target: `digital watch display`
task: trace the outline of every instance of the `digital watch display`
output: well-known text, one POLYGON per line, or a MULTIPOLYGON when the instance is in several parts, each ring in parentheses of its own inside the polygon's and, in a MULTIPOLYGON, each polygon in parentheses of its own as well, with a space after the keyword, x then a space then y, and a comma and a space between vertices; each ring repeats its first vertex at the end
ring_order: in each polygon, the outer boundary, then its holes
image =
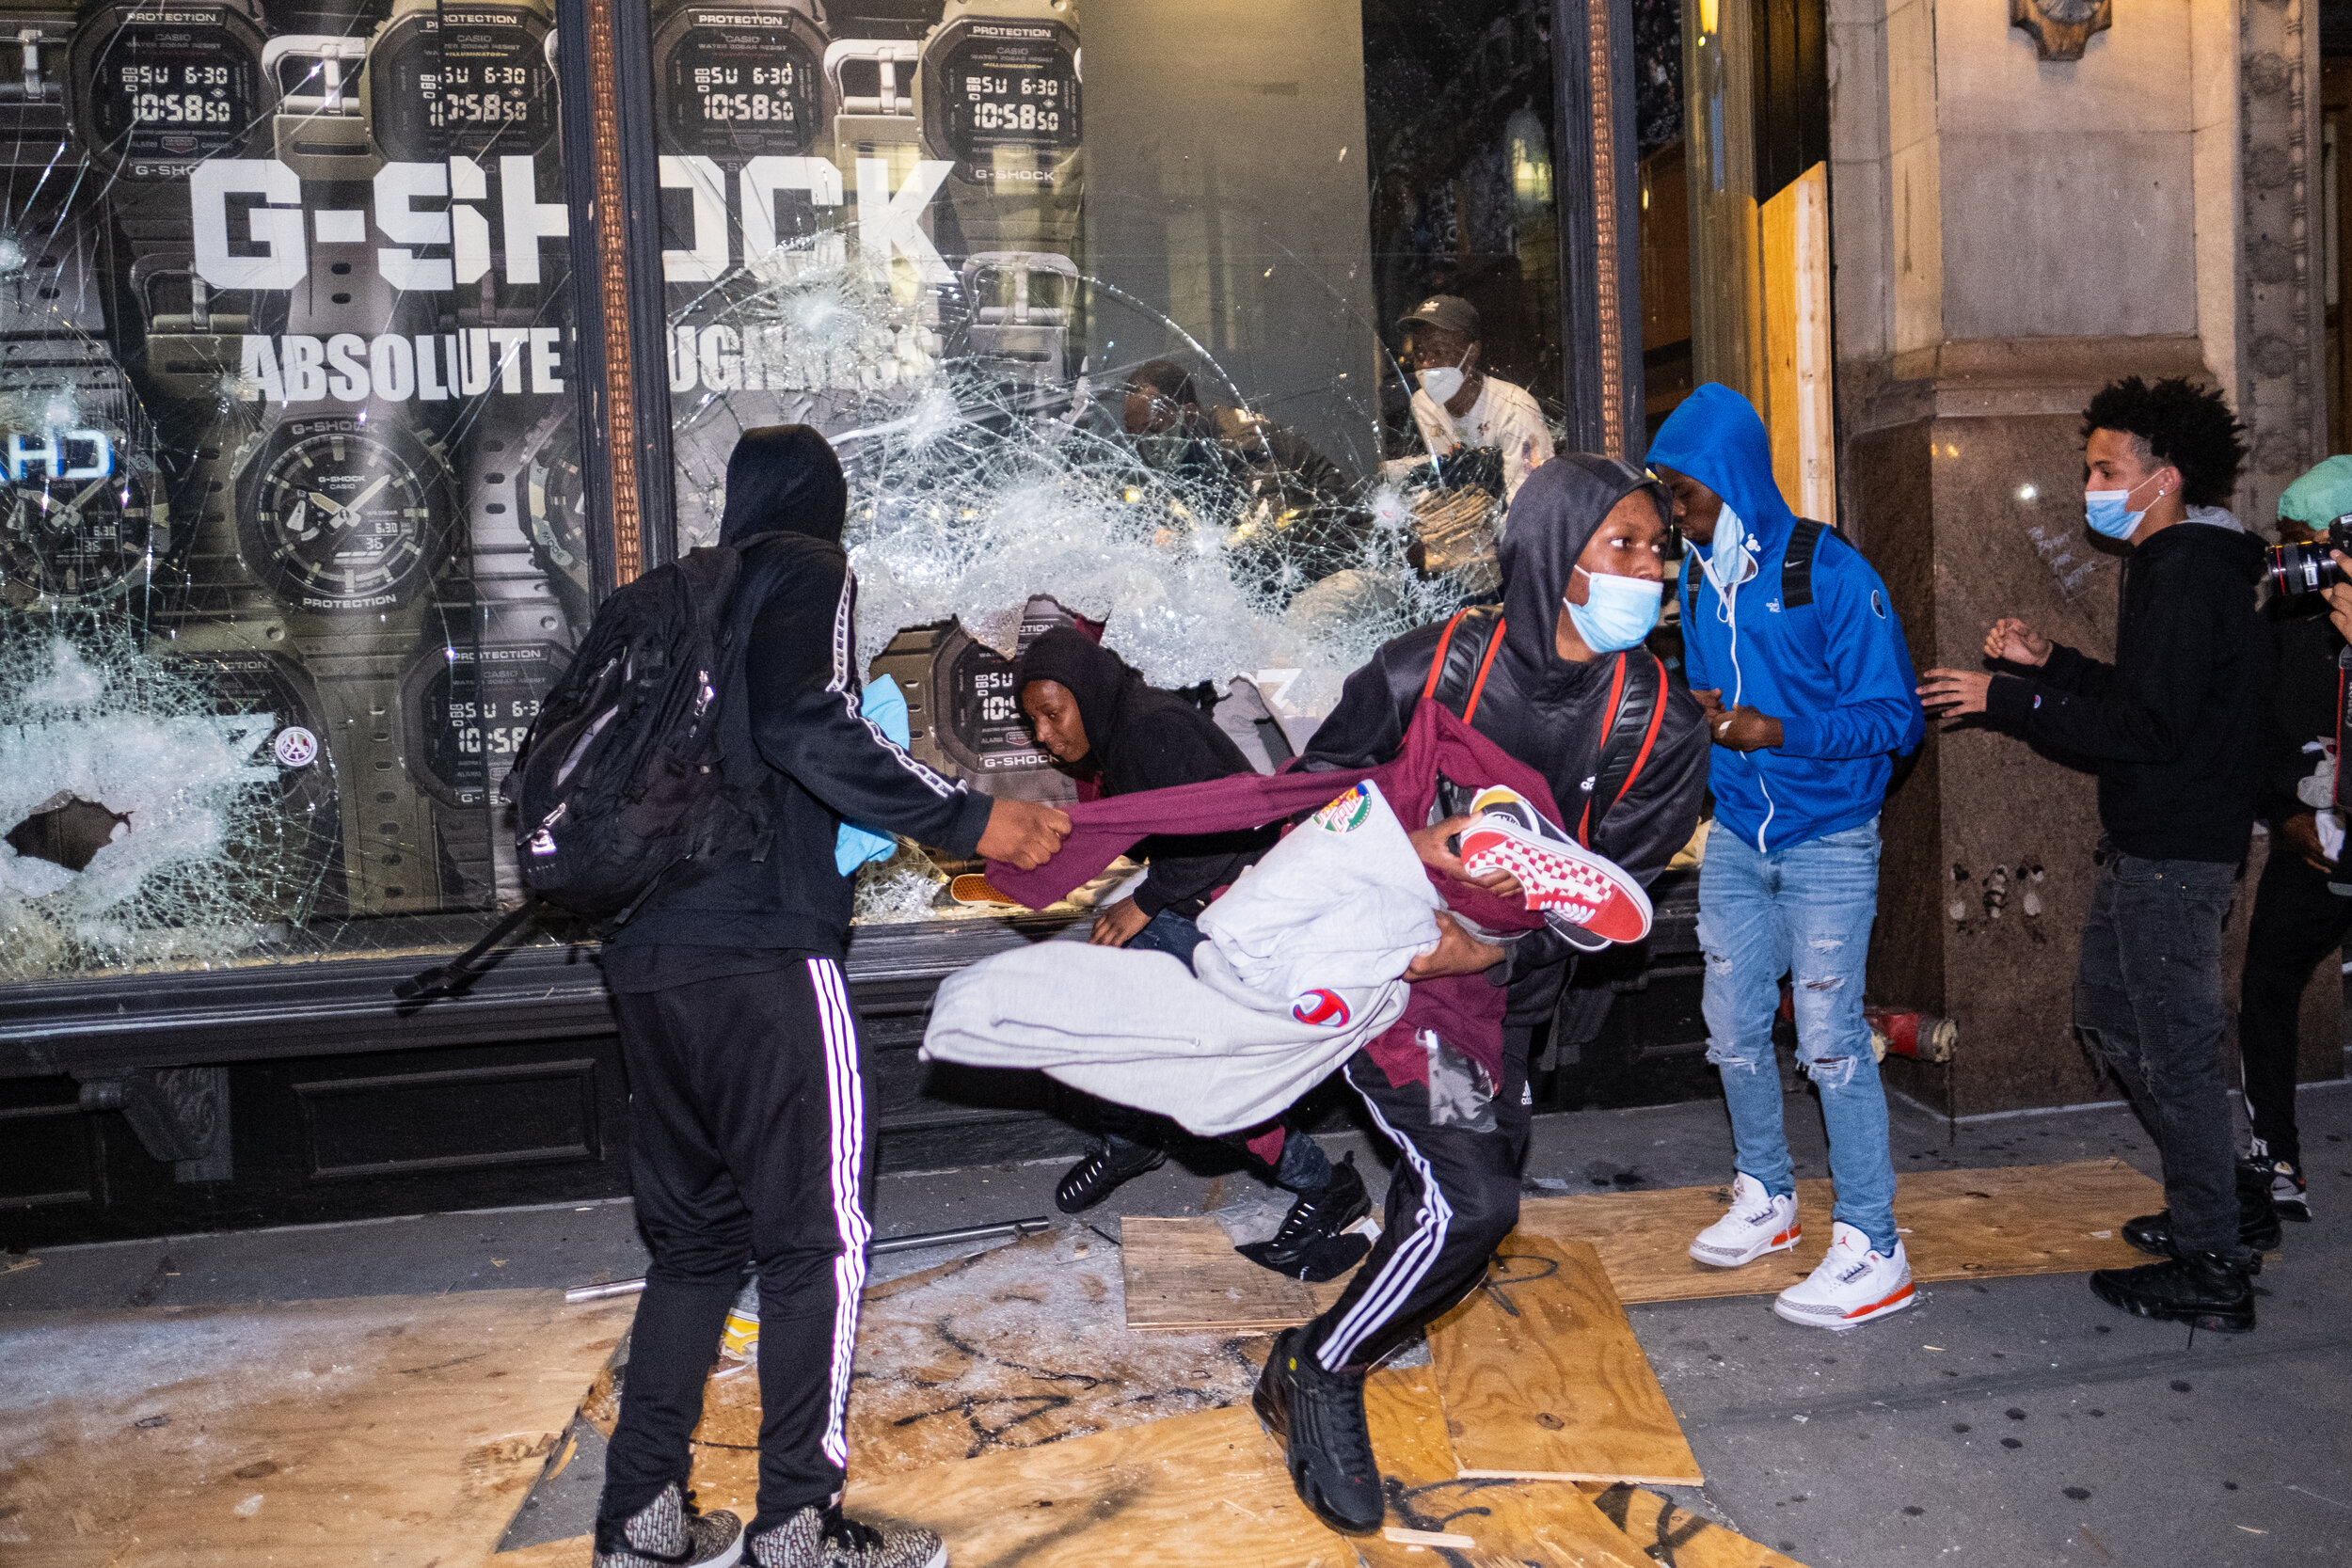
MULTIPOLYGON (((245 34, 249 24, 229 25, 228 13, 216 8, 124 8, 124 21, 92 46, 79 109, 87 119, 86 147, 129 179, 175 179, 196 162, 238 154, 261 112, 258 54, 245 34)), ((85 36, 104 24, 85 24, 85 36)))
POLYGON ((354 419, 294 420, 273 430, 257 460, 247 467, 238 499, 239 548, 248 569, 288 603, 311 611, 381 610, 405 605, 421 588, 441 557, 452 509, 444 471, 390 425, 371 429, 354 419))
POLYGON ((794 12, 689 8, 661 61, 662 115, 667 146, 688 154, 723 158, 806 155, 823 131, 822 45, 804 18, 794 12))
POLYGON ((389 158, 417 162, 453 154, 478 157, 531 154, 547 145, 555 133, 555 85, 545 49, 547 25, 537 13, 524 8, 448 7, 436 13, 409 13, 394 20, 374 48, 369 69, 375 77, 370 101, 374 135, 389 158))
POLYGON ((412 754, 421 758, 424 781, 444 802, 462 807, 485 807, 538 713, 542 696, 563 668, 564 653, 552 643, 469 645, 459 642, 430 654, 419 678, 411 678, 402 705, 412 727, 412 754))
POLYGON ((1023 150, 1037 154, 1041 164, 1080 146, 1080 90, 1073 40, 1065 28, 1048 24, 971 22, 960 24, 963 35, 937 55, 937 71, 926 83, 927 101, 944 119, 944 143, 968 168, 964 177, 984 181, 999 149, 1023 150))

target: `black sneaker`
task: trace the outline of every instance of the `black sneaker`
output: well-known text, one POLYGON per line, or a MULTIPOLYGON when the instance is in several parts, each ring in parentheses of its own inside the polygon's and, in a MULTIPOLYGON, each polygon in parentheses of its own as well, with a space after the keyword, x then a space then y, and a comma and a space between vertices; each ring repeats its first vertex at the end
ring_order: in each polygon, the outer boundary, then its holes
MULTIPOLYGON (((2259 1254, 2278 1248, 2282 1238, 2279 1216, 2272 1199, 2269 1175, 2258 1167, 2241 1164, 2238 1169, 2237 1189, 2239 1207, 2238 1241, 2259 1254)), ((2121 1229, 2125 1240, 2138 1250, 2162 1258, 2174 1257, 2169 1209, 2126 1221, 2121 1229)), ((2252 1268, 2259 1274, 2260 1261, 2258 1257, 2252 1268)))
POLYGON ((1127 1181, 1160 1166, 1168 1159, 1165 1151, 1139 1145, 1129 1145, 1130 1153, 1122 1154, 1114 1145, 1103 1142, 1068 1170, 1056 1189, 1055 1201, 1061 1212, 1074 1214, 1095 1206, 1127 1181))
POLYGON ((2258 1154, 2246 1162, 2246 1168, 2260 1175, 2267 1183, 2273 1209, 2280 1219, 2309 1224, 2312 1216, 2306 1178, 2295 1162, 2258 1154))
POLYGON ((790 1515, 781 1527, 766 1531, 749 1543, 749 1558, 759 1568, 945 1568, 948 1553, 940 1537, 928 1529, 899 1525, 873 1527, 845 1516, 837 1504, 830 1506, 808 1505, 790 1515))
POLYGON ((1294 1327, 1278 1336, 1251 1400, 1265 1430, 1283 1444, 1290 1474, 1299 1497, 1328 1527, 1346 1533, 1367 1533, 1380 1528, 1384 1514, 1383 1487, 1370 1440, 1363 1399, 1364 1369, 1326 1371, 1304 1348, 1306 1329, 1294 1327))
POLYGON ((1235 1250, 1263 1267, 1313 1283, 1327 1282, 1359 1263, 1372 1245, 1365 1236, 1341 1234, 1370 1212, 1370 1198, 1349 1151, 1333 1169, 1327 1186, 1312 1194, 1299 1194, 1274 1238, 1239 1246, 1235 1250))
POLYGON ((2256 1327, 2252 1269, 2209 1253, 2198 1253, 2132 1269, 2097 1271, 2090 1275, 2090 1288, 2102 1299, 2122 1309, 2145 1318, 2184 1322, 2211 1332, 2246 1333, 2256 1327))
POLYGON ((626 1519, 597 1521, 593 1557, 594 1568, 732 1568, 743 1557, 742 1525, 734 1513, 723 1511, 698 1512, 690 1494, 675 1481, 651 1502, 626 1519))

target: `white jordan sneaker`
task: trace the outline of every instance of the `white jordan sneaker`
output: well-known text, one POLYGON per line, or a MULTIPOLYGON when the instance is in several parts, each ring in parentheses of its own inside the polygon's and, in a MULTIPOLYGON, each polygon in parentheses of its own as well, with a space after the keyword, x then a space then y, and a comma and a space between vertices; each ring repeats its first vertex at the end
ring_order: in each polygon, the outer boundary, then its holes
POLYGON ((1740 1172, 1733 1182, 1731 1207, 1724 1217, 1701 1232, 1689 1248, 1690 1255, 1699 1262, 1724 1268, 1742 1266, 1771 1252, 1793 1248, 1802 1235, 1795 1196, 1772 1196, 1757 1180, 1740 1172))
POLYGON ((1843 1222, 1835 1222, 1830 1250, 1807 1279, 1781 1292, 1773 1306, 1774 1314, 1794 1323, 1843 1330, 1912 1306, 1916 1294, 1904 1249, 1899 1239, 1892 1257, 1875 1251, 1864 1232, 1843 1222))

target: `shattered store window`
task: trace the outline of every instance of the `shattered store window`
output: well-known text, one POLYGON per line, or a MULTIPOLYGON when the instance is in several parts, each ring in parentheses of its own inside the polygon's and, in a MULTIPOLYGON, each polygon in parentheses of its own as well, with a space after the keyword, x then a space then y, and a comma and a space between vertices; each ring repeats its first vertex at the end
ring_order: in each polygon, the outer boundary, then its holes
POLYGON ((572 405, 551 8, 523 0, 373 0, 346 5, 143 2, 71 9, 19 4, 0 47, 0 436, 8 488, 0 534, 0 980, 441 945, 517 888, 493 791, 591 608, 572 405))
MULTIPOLYGON (((905 698, 913 749, 929 763, 1001 793, 1069 800, 1078 785, 1038 748, 1019 713, 1010 660, 1047 626, 1076 624, 1164 688, 1192 691, 1264 767, 1280 763, 1380 641, 1491 593, 1505 467, 1476 413, 1432 422, 1408 412, 1397 320, 1434 293, 1462 296, 1483 320, 1480 370, 1524 391, 1531 420, 1556 414, 1561 372, 1549 8, 1528 0, 1433 7, 1371 0, 1086 6, 1082 0, 765 0, 761 5, 658 4, 652 15, 679 547, 716 537, 727 454, 743 429, 804 420, 831 436, 850 475, 859 670, 905 698)), ((861 919, 933 919, 959 913, 943 858, 904 845, 863 873, 861 919)))

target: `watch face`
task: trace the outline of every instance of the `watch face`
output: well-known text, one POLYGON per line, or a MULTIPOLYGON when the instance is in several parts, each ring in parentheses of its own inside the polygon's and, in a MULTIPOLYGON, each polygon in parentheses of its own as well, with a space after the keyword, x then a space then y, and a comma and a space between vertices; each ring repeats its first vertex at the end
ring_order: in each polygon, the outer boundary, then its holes
POLYGON ((564 419, 561 436, 537 445, 517 478, 522 515, 526 518, 534 562, 545 571, 574 634, 584 633, 593 612, 593 580, 588 550, 588 525, 585 490, 576 440, 571 437, 569 419, 564 419))
POLYGON ((369 428, 353 420, 293 420, 272 431, 258 459, 239 479, 239 546, 249 569, 291 606, 315 611, 381 610, 405 605, 422 586, 442 559, 452 508, 445 468, 404 434, 387 427, 369 428))
POLYGON ((1073 34, 1056 24, 958 23, 956 34, 926 64, 927 88, 944 119, 944 143, 967 168, 958 171, 970 179, 987 179, 1002 149, 1033 152, 1039 165, 1050 165, 1080 143, 1079 89, 1073 34))
POLYGON ((536 718, 543 695, 564 667, 563 651, 549 643, 458 645, 434 651, 411 681, 404 705, 413 726, 411 744, 423 762, 424 780, 437 797, 453 805, 485 807, 536 718))
POLYGON ((147 575, 161 546, 150 483, 130 469, 124 441, 111 432, 89 429, 40 433, 18 441, 49 443, 61 453, 58 474, 42 465, 8 463, 17 475, 0 492, 0 601, 20 604, 39 597, 87 602, 107 596, 147 575))
POLYGON ((344 868, 340 840, 340 802, 335 758, 324 741, 328 733, 310 681, 294 659, 258 649, 233 652, 173 652, 165 662, 202 673, 214 688, 215 711, 223 715, 265 712, 276 721, 265 741, 255 750, 255 766, 272 770, 276 810, 254 837, 237 847, 243 871, 276 885, 262 902, 297 923, 307 914, 341 911, 344 868))
POLYGON ((721 158, 804 155, 814 144, 821 125, 819 53, 795 13, 695 8, 686 14, 684 30, 669 47, 659 78, 667 144, 684 152, 721 158))
POLYGON ((238 152, 260 111, 258 50, 248 28, 230 25, 223 8, 198 5, 123 8, 87 22, 83 33, 98 40, 79 107, 87 119, 89 151, 132 179, 176 180, 197 162, 238 152))
POLYGON ((424 160, 455 154, 478 157, 534 152, 549 141, 555 130, 554 77, 545 54, 546 23, 537 13, 522 8, 471 7, 404 17, 378 41, 369 69, 375 79, 370 101, 375 135, 388 155, 398 160, 424 160))

